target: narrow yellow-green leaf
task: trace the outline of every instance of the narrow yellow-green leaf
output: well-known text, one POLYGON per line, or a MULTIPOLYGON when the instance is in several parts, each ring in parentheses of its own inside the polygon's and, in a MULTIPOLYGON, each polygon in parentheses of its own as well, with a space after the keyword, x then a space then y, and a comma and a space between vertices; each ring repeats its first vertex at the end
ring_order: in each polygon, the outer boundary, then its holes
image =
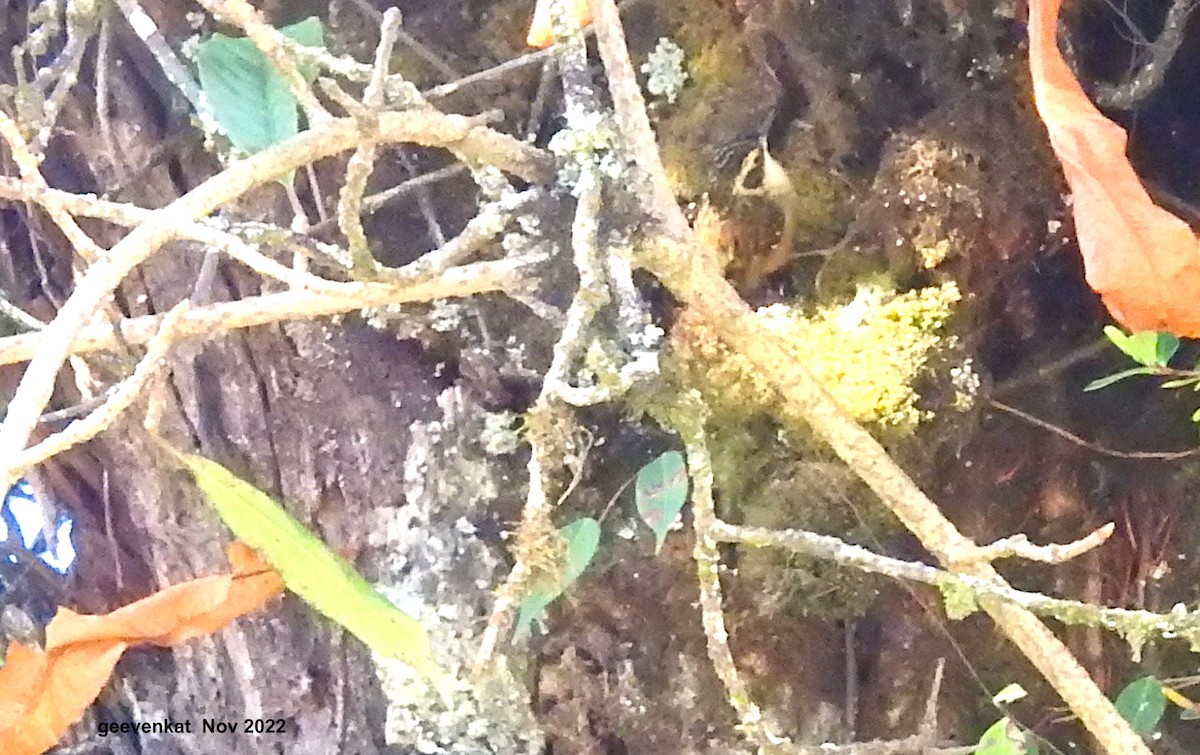
POLYGON ((197 455, 180 452, 163 443, 163 447, 189 471, 206 498, 233 533, 262 556, 281 575, 286 587, 319 612, 351 632, 377 653, 406 663, 433 684, 449 707, 451 686, 448 678, 434 660, 429 636, 422 624, 396 607, 374 589, 351 565, 301 524, 269 496, 217 463, 197 455))

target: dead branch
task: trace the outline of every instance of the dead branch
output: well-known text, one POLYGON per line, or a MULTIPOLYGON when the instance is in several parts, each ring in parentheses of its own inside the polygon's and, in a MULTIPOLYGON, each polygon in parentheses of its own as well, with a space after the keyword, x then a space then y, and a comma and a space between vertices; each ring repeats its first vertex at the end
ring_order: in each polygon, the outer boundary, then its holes
MULTIPOLYGON (((455 267, 438 276, 411 283, 360 283, 330 284, 341 286, 337 293, 296 290, 252 297, 193 308, 183 316, 177 331, 179 336, 198 336, 291 320, 315 319, 377 307, 505 291, 510 288, 519 288, 543 259, 529 256, 455 267)), ((75 354, 118 349, 121 344, 116 331, 127 345, 145 344, 160 326, 163 315, 148 315, 119 321, 117 331, 108 323, 87 325, 80 330, 70 349, 75 354)), ((28 361, 37 354, 44 337, 44 330, 0 339, 0 365, 28 361)))
MULTIPOLYGON (((23 448, 52 391, 54 379, 80 331, 132 268, 178 234, 178 226, 197 220, 256 185, 269 181, 316 160, 354 147, 362 138, 358 120, 346 118, 326 121, 274 147, 229 167, 160 211, 128 235, 88 270, 53 322, 41 332, 44 338, 20 383, 0 433, 0 480, 16 481, 7 465, 23 448)), ((423 111, 380 114, 378 136, 381 142, 407 142, 447 148, 469 162, 497 165, 530 180, 547 179, 551 163, 545 153, 476 123, 470 118, 423 111)))

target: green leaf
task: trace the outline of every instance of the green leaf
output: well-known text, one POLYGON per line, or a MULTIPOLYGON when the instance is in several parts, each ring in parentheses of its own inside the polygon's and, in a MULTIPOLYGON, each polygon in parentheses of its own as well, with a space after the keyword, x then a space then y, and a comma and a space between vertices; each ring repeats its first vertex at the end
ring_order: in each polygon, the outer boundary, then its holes
POLYGON ((1127 378, 1136 375, 1151 374, 1155 374, 1155 368, 1149 367, 1139 367, 1129 369, 1101 378, 1092 381, 1083 389, 1085 392, 1101 389, 1127 378))
POLYGON ((1026 736, 1009 718, 1005 717, 997 721, 985 731, 975 748, 975 755, 1024 755, 1027 751, 1026 736))
POLYGON ((428 633, 422 624, 393 605, 356 571, 352 565, 332 550, 265 493, 234 475, 221 465, 198 455, 179 452, 165 443, 159 444, 189 471, 206 499, 233 533, 262 556, 281 576, 287 588, 323 615, 345 628, 381 655, 404 662, 429 681, 437 690, 449 708, 452 702, 450 680, 435 662, 428 633))
MULTIPOLYGON (((264 54, 248 39, 215 34, 198 46, 196 58, 201 86, 211 106, 216 119, 226 131, 233 145, 248 154, 256 153, 296 135, 299 129, 297 104, 287 85, 264 54)), ((301 22, 281 28, 280 32, 304 46, 324 47, 323 29, 319 18, 311 17, 301 22)), ((317 75, 317 68, 311 64, 298 66, 302 74, 311 83, 317 75)))
POLYGON ((597 550, 600 536, 599 522, 591 518, 581 518, 560 529, 559 534, 565 541, 566 547, 563 569, 559 575, 544 575, 534 580, 521 601, 514 634, 514 641, 522 639, 529 631, 534 622, 541 620, 547 607, 578 579, 590 563, 597 550))
POLYGON ((655 554, 659 553, 670 528, 678 517, 687 499, 689 478, 683 455, 676 450, 664 453, 644 466, 638 473, 635 488, 636 507, 641 517, 654 533, 656 539, 655 554))
POLYGON ((1139 364, 1149 367, 1164 367, 1179 349, 1180 342, 1177 337, 1169 333, 1153 331, 1142 331, 1131 335, 1127 335, 1114 326, 1105 326, 1104 333, 1115 346, 1139 364))
POLYGON ((1181 343, 1178 337, 1169 333, 1157 333, 1156 348, 1156 365, 1165 367, 1178 351, 1181 343))
POLYGON ((1151 675, 1130 682, 1120 693, 1115 702, 1116 710, 1139 735, 1146 735, 1152 732, 1160 721, 1165 711, 1166 701, 1161 682, 1151 675))

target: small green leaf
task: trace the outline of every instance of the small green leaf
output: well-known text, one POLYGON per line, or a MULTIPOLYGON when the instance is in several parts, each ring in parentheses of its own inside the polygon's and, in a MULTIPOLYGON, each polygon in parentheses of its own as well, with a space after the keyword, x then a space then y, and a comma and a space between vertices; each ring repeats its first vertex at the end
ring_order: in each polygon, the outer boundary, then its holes
POLYGON ((1114 703, 1119 714, 1128 722, 1135 732, 1143 736, 1152 732, 1160 721, 1165 711, 1166 701, 1161 682, 1151 675, 1130 682, 1120 693, 1114 703))
POLYGON ((1178 351, 1181 343, 1178 337, 1169 333, 1158 333, 1156 344, 1156 365, 1165 367, 1178 351))
POLYGON ((565 541, 566 549, 562 572, 557 575, 545 575, 534 580, 521 601, 514 634, 514 641, 522 639, 529 631, 534 622, 541 619, 547 607, 565 591, 586 569, 597 551, 600 535, 599 522, 591 518, 581 518, 560 529, 559 534, 565 541))
POLYGON ((678 517, 687 499, 689 478, 684 458, 677 450, 664 453, 644 466, 638 473, 635 488, 636 507, 641 517, 654 533, 656 541, 655 554, 659 553, 670 528, 678 517))
POLYGON ((1200 408, 1196 409, 1191 416, 1191 420, 1195 423, 1200 423, 1200 408))
POLYGON ((1122 330, 1113 326, 1104 326, 1103 331, 1104 335, 1120 350, 1128 355, 1128 346, 1129 336, 1125 334, 1122 330))
POLYGON ((332 550, 265 493, 234 475, 221 465, 198 455, 179 452, 164 442, 161 446, 188 470, 206 499, 233 533, 262 556, 281 576, 287 588, 320 613, 345 628, 379 654, 405 662, 434 685, 449 708, 452 702, 450 681, 434 659, 429 635, 421 623, 393 605, 356 571, 352 565, 332 550))
MULTIPOLYGON (((287 85, 264 54, 248 39, 215 34, 197 47, 196 59, 201 86, 211 106, 216 119, 226 131, 233 145, 248 154, 254 154, 298 134, 298 117, 297 104, 287 85)), ((323 29, 319 18, 311 17, 301 22, 281 28, 280 32, 304 46, 323 47, 323 29)), ((298 68, 310 83, 318 73, 315 66, 308 64, 298 68)))
POLYGON ((985 731, 975 748, 975 755, 1023 755, 1027 752, 1026 745, 1026 736, 1009 718, 1005 717, 997 721, 985 731))
POLYGON ((1154 374, 1156 368, 1146 367, 1138 367, 1129 369, 1091 381, 1083 390, 1087 392, 1101 389, 1109 386, 1124 379, 1135 375, 1154 374))
POLYGON ((1131 335, 1127 335, 1113 326, 1105 326, 1104 333, 1115 346, 1136 362, 1148 367, 1164 367, 1179 349, 1180 342, 1177 337, 1169 333, 1153 331, 1142 331, 1131 335))

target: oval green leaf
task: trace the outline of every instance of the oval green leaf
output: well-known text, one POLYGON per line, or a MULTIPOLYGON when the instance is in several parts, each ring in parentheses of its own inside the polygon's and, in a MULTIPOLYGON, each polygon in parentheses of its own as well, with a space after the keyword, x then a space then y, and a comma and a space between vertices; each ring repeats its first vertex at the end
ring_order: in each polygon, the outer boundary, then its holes
POLYGON ((1146 676, 1129 683, 1120 693, 1114 703, 1118 712, 1138 734, 1144 736, 1152 732, 1160 721, 1165 711, 1166 701, 1161 682, 1152 676, 1146 676))
POLYGON ((641 468, 637 476, 635 488, 635 500, 638 513, 654 533, 656 538, 655 553, 659 553, 670 528, 678 517, 687 499, 689 478, 683 455, 677 451, 667 451, 641 468))
MULTIPOLYGON (((196 60, 201 86, 216 119, 226 131, 233 145, 248 154, 254 154, 298 134, 298 115, 297 104, 287 85, 264 54, 248 39, 216 34, 198 46, 196 60)), ((301 22, 281 28, 280 32, 304 46, 324 47, 323 28, 318 18, 311 17, 301 22)), ((302 65, 299 71, 311 82, 318 72, 313 65, 302 65)))

